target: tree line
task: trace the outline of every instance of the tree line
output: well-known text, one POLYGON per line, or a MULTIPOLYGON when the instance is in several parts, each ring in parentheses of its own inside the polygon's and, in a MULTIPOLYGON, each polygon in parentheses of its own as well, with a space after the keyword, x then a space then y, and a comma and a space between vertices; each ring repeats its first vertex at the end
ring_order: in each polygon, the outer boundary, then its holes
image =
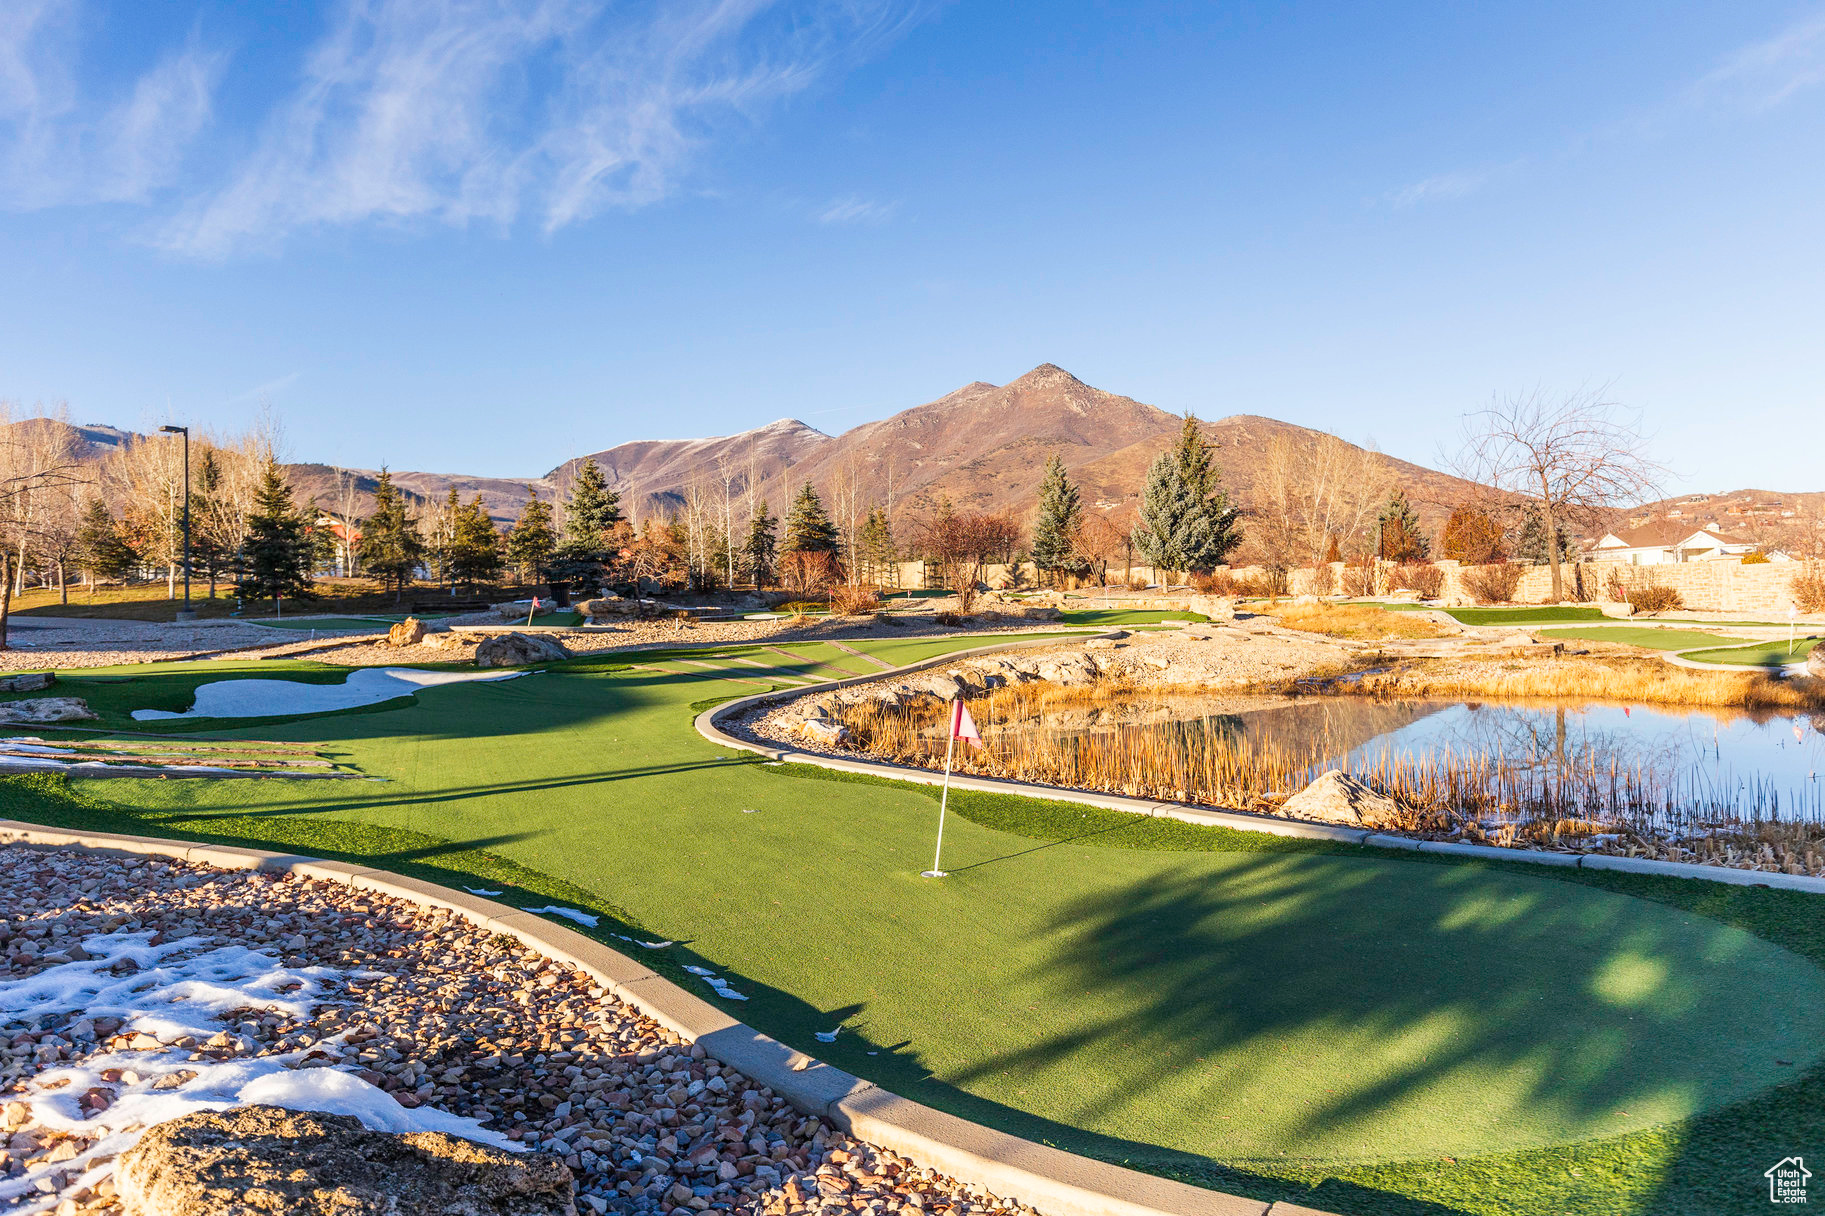
POLYGON ((270 419, 237 437, 193 436, 189 500, 183 497, 182 449, 175 437, 130 437, 100 463, 77 460, 73 431, 54 417, 3 427, 0 462, 0 520, 5 526, 4 583, 9 597, 33 577, 67 591, 72 572, 90 583, 162 575, 172 596, 183 571, 182 523, 188 507, 191 576, 260 601, 307 598, 324 571, 376 579, 400 598, 415 581, 474 588, 512 577, 523 583, 564 582, 586 592, 600 585, 662 584, 700 591, 746 583, 814 593, 838 584, 890 584, 901 560, 923 560, 967 599, 987 564, 1032 562, 1045 580, 1106 579, 1115 563, 1196 578, 1240 559, 1276 574, 1332 562, 1424 563, 1436 555, 1474 565, 1521 559, 1556 565, 1572 557, 1574 529, 1653 478, 1638 438, 1612 404, 1590 396, 1549 400, 1537 395, 1498 402, 1467 421, 1462 468, 1484 491, 1455 505, 1434 544, 1391 460, 1328 434, 1290 431, 1274 436, 1258 465, 1246 514, 1229 498, 1216 448, 1195 416, 1186 414, 1175 440, 1148 465, 1136 506, 1126 516, 1087 507, 1057 453, 1044 466, 1027 523, 1010 513, 959 510, 942 497, 907 519, 889 466, 882 484, 869 491, 853 465, 840 469, 824 489, 804 480, 774 513, 765 479, 724 459, 712 477, 694 479, 668 508, 631 521, 595 460, 582 460, 555 501, 532 493, 515 521, 502 530, 478 496, 427 501, 403 491, 383 468, 363 513, 352 475, 341 473, 331 504, 298 503, 280 462, 270 419))

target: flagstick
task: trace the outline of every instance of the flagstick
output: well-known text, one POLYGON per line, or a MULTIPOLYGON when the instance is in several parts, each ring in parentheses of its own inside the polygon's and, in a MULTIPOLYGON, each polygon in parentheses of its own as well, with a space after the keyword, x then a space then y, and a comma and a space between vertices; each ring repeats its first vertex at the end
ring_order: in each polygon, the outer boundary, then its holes
POLYGON ((940 820, 933 868, 922 873, 921 877, 938 878, 948 876, 940 867, 943 830, 948 797, 948 787, 956 738, 956 732, 954 724, 947 747, 946 766, 941 798, 940 820))

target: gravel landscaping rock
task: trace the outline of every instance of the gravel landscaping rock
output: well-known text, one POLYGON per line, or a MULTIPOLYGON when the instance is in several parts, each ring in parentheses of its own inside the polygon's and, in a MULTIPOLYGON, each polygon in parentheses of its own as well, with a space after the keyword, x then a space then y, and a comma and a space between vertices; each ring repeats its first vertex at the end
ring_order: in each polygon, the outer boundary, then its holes
POLYGON ((119 1159, 117 1194, 126 1216, 394 1216, 576 1216, 571 1171, 550 1154, 516 1154, 436 1132, 398 1135, 367 1130, 354 1118, 255 1105, 221 1113, 197 1113, 157 1124, 119 1159))
MULTIPOLYGON (((201 939, 186 952, 240 945, 271 956, 276 967, 337 969, 307 1016, 274 1006, 230 1010, 214 1037, 124 1031, 122 1019, 78 1014, 0 1015, 0 1198, 14 1192, 23 1212, 123 1213, 113 1152, 78 1121, 49 1117, 56 1091, 38 1092, 36 1077, 101 1057, 137 1053, 169 1070, 174 1058, 198 1069, 223 1060, 283 1061, 291 1069, 341 1068, 374 1084, 405 1110, 427 1107, 483 1121, 520 1145, 559 1158, 575 1178, 579 1213, 724 1212, 787 1216, 914 1212, 983 1216, 1031 1212, 827 1128, 600 989, 588 978, 457 916, 326 881, 216 869, 162 858, 0 845, 0 986, 88 956, 82 943, 104 933, 151 932, 151 942, 201 939)), ((129 1067, 114 1062, 74 1106, 88 1116, 150 1089, 129 1067)))

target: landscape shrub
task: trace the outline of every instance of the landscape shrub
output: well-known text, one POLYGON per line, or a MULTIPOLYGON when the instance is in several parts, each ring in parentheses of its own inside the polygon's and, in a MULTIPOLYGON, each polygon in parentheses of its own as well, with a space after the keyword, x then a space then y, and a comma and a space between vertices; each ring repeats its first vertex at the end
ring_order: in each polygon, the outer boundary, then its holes
POLYGON ((934 619, 937 624, 949 627, 961 627, 964 623, 963 617, 955 612, 944 611, 935 614, 934 619))
POLYGON ((794 600, 781 605, 781 611, 798 616, 825 611, 827 606, 824 602, 809 600, 794 600))
POLYGON ((1377 595, 1377 573, 1373 564, 1365 561, 1360 563, 1354 562, 1346 565, 1342 573, 1342 590, 1345 595, 1355 597, 1377 595))
POLYGON ((1792 577, 1791 592, 1796 605, 1805 613, 1825 612, 1825 563, 1809 561, 1792 577))
POLYGON ((1201 594, 1221 596, 1237 596, 1241 594, 1241 582, 1228 570, 1219 570, 1208 573, 1197 573, 1192 575, 1190 581, 1194 590, 1201 594))
POLYGON ((1650 581, 1628 589, 1626 600, 1636 614, 1682 609, 1684 605, 1681 593, 1675 588, 1650 581))
POLYGON ((1438 599, 1444 589, 1445 575, 1441 568, 1431 563, 1403 563, 1395 568, 1392 574, 1392 586, 1397 589, 1410 589, 1419 593, 1423 599, 1438 599))
POLYGON ((1146 591, 1150 585, 1147 580, 1135 576, 1130 578, 1127 585, 1129 590, 1134 591, 1146 591))
POLYGON ((1478 604, 1485 605, 1513 602, 1522 574, 1522 567, 1511 562, 1473 567, 1464 573, 1462 581, 1465 589, 1478 604))
POLYGON ((1304 593, 1316 596, 1329 596, 1335 588, 1335 579, 1332 567, 1327 563, 1321 563, 1309 568, 1304 593))
POLYGON ((1741 557, 1741 565, 1749 565, 1770 564, 1771 560, 1765 552, 1753 551, 1741 557))
POLYGON ((779 562, 779 573, 787 589, 803 593, 815 593, 824 591, 844 577, 841 566, 834 554, 827 552, 798 551, 785 554, 779 562))
POLYGON ((833 615, 854 616, 872 615, 881 607, 881 597, 874 587, 843 584, 833 588, 830 594, 830 611, 833 615))

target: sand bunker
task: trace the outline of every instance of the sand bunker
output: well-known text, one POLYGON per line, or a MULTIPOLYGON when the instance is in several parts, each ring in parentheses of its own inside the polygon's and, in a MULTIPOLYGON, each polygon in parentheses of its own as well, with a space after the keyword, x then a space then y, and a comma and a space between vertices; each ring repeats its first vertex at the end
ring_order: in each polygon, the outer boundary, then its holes
POLYGON ((312 714, 365 706, 416 693, 421 688, 460 682, 505 680, 524 673, 461 672, 431 671, 406 668, 367 668, 353 671, 342 684, 314 684, 288 680, 255 678, 218 681, 198 686, 192 707, 183 713, 145 708, 131 712, 135 720, 186 718, 247 718, 297 714, 312 714))

